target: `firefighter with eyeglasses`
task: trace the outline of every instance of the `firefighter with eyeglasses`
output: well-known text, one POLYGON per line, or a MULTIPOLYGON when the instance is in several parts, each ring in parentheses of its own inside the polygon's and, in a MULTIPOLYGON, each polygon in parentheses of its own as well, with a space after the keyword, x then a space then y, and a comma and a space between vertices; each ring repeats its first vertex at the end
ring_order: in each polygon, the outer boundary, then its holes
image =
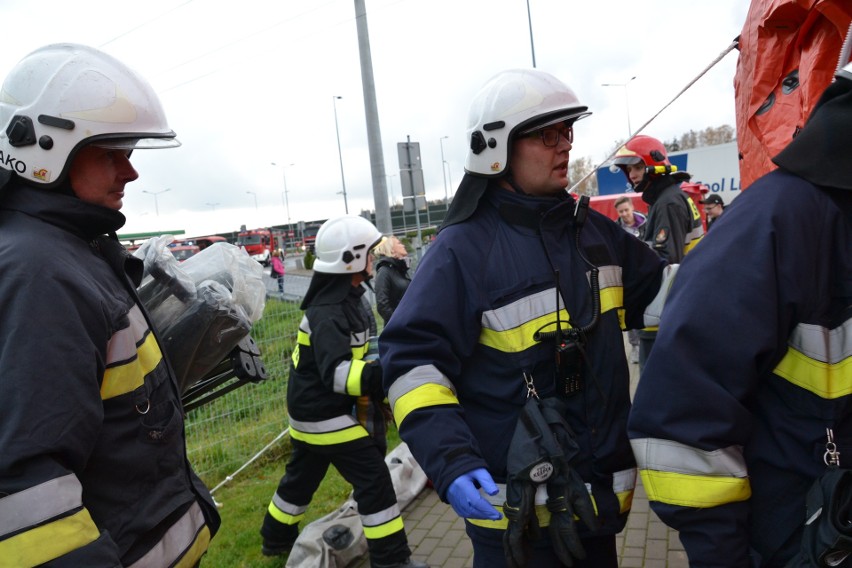
POLYGON ((569 87, 548 72, 516 68, 490 78, 474 98, 468 114, 466 172, 439 233, 420 264, 410 286, 379 340, 385 384, 401 436, 433 482, 438 495, 463 517, 473 545, 475 567, 617 566, 615 535, 626 525, 637 473, 625 431, 630 402, 629 379, 622 329, 646 326, 646 309, 659 295, 664 278, 674 272, 662 258, 607 217, 589 209, 587 199, 568 193, 568 166, 576 122, 592 114, 569 87))

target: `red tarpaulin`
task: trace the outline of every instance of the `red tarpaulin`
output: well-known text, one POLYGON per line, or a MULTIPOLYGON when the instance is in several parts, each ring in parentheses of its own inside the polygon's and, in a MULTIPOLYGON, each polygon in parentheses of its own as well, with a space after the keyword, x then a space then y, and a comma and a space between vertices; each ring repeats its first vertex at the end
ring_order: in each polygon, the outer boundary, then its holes
POLYGON ((741 187, 745 188, 762 175, 775 168, 770 159, 786 146, 797 130, 803 126, 810 112, 835 73, 843 41, 852 19, 852 0, 753 0, 740 39, 740 51, 735 79, 737 136, 740 155, 741 187))

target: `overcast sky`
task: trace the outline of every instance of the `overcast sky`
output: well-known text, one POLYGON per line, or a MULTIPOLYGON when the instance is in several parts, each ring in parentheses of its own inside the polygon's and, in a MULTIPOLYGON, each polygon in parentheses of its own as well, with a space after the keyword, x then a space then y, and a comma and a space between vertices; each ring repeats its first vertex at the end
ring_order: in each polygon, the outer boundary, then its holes
MULTIPOLYGON (((292 221, 319 219, 345 213, 335 123, 336 110, 349 213, 374 208, 353 0, 148 0, 130 3, 111 0, 1 0, 4 50, 0 51, 0 75, 4 76, 23 56, 43 45, 59 42, 86 43, 116 56, 147 78, 159 94, 171 126, 183 144, 179 149, 139 151, 132 156, 141 178, 127 187, 124 210, 128 220, 122 233, 182 229, 190 236, 287 222, 286 202, 292 221)), ((746 0, 647 0, 641 3, 621 1, 529 0, 536 67, 554 74, 571 87, 594 114, 576 125, 572 158, 589 157, 598 164, 618 140, 628 137, 628 120, 634 132, 724 51, 741 31, 748 8, 746 0)), ((461 180, 466 150, 465 128, 468 105, 481 84, 501 70, 533 66, 526 0, 365 0, 390 203, 401 202, 397 143, 409 139, 420 144, 427 196, 431 200, 444 197, 441 144, 453 186, 461 180)), ((737 55, 734 50, 723 59, 644 131, 666 141, 687 131, 735 123, 733 81, 737 55)))

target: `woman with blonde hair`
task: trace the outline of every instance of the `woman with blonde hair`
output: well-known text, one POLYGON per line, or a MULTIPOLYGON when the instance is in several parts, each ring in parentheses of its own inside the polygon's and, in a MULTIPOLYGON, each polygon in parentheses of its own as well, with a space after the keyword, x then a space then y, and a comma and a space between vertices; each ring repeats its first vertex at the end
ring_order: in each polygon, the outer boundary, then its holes
POLYGON ((376 299, 377 309, 385 324, 389 321, 391 316, 401 300, 411 280, 408 274, 409 262, 408 252, 404 244, 396 236, 390 236, 374 249, 373 253, 377 259, 375 266, 376 274, 374 284, 376 299))

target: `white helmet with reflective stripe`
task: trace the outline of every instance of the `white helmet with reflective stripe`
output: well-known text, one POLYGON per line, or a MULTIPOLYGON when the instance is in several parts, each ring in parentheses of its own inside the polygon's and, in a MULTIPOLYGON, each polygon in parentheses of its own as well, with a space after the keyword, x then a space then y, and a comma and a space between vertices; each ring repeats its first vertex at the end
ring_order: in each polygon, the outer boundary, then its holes
POLYGON ((94 48, 75 44, 54 44, 40 48, 23 58, 4 80, 0 94, 0 168, 12 171, 28 182, 48 187, 58 185, 64 178, 77 150, 86 144, 95 143, 108 147, 132 149, 173 147, 181 145, 168 125, 159 100, 148 82, 118 60, 94 48))
POLYGON ((467 173, 489 176, 497 176, 503 174, 508 165, 510 146, 515 136, 556 123, 567 121, 573 122, 591 114, 570 88, 552 75, 535 69, 516 69, 502 72, 489 80, 476 95, 469 111, 467 133, 470 146, 465 166, 467 173))
POLYGON ((382 241, 384 237, 370 221, 362 217, 354 215, 345 215, 327 220, 320 228, 317 234, 315 243, 316 259, 312 269, 317 272, 331 274, 355 274, 366 270, 368 256, 371 250, 382 241))

